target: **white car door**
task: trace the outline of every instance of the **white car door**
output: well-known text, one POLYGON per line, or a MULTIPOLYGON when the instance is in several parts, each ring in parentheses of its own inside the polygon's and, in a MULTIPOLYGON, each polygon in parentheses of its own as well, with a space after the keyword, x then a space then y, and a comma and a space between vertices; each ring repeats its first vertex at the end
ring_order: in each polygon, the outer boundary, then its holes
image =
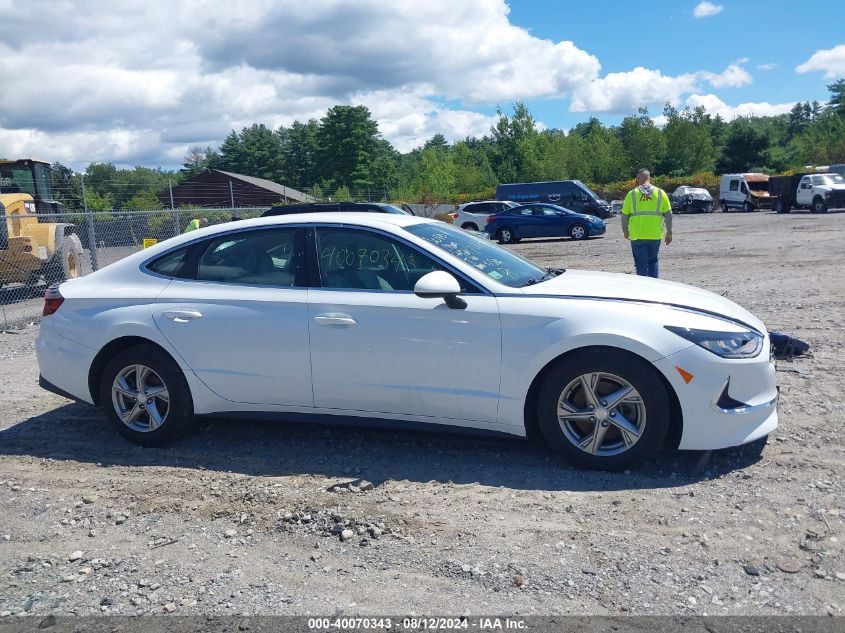
POLYGON ((801 180, 796 195, 796 200, 799 205, 805 206, 809 206, 812 202, 813 185, 809 176, 804 176, 801 180))
POLYGON ((223 398, 234 402, 312 407, 307 297, 304 266, 304 229, 281 227, 270 229, 239 231, 207 240, 188 256, 189 262, 181 269, 188 278, 174 278, 153 305, 154 320, 163 334, 199 378, 213 391, 223 398))
POLYGON ((442 299, 420 298, 413 293, 414 284, 423 274, 445 268, 413 246, 384 233, 358 228, 318 225, 312 252, 319 264, 319 287, 309 289, 309 322, 314 399, 317 408, 409 415, 415 417, 496 422, 498 404, 501 356, 501 333, 497 300, 462 281, 468 292, 461 295, 467 304, 464 309, 450 309, 442 299))

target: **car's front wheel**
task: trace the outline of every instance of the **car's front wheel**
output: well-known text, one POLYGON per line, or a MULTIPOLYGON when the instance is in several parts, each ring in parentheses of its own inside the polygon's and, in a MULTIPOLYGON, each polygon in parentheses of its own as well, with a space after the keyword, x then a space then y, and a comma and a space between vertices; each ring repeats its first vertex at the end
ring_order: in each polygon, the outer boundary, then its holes
POLYGON ((573 240, 582 240, 588 238, 588 232, 586 227, 582 224, 575 224, 570 227, 569 232, 569 237, 573 240))
POLYGON ((815 213, 826 213, 828 209, 826 203, 824 199, 820 197, 816 197, 813 201, 812 206, 812 211, 815 213))
POLYGON ((618 470, 634 467, 653 455, 664 441, 670 425, 670 405, 666 388, 648 362, 621 350, 600 349, 575 352, 565 357, 550 369, 543 381, 537 399, 537 411, 540 430, 550 446, 572 464, 587 469, 618 470))
POLYGON ((179 366, 163 351, 151 345, 140 345, 123 350, 114 356, 103 372, 100 385, 100 402, 107 416, 121 434, 130 441, 145 446, 159 446, 181 437, 193 427, 193 406, 188 384, 179 366))

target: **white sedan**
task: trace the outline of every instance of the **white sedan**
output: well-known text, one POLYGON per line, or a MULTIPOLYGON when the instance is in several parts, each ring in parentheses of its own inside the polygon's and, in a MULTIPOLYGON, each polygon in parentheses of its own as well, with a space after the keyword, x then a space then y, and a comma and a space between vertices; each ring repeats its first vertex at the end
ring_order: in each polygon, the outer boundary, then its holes
POLYGON ((777 391, 768 334, 760 319, 723 297, 690 286, 629 275, 542 268, 493 243, 443 223, 410 216, 320 213, 255 219, 214 226, 179 236, 48 291, 37 348, 42 387, 100 407, 124 437, 144 445, 160 445, 186 433, 197 416, 258 415, 291 420, 375 420, 391 426, 423 423, 488 430, 522 437, 536 430, 568 461, 587 468, 626 469, 651 456, 666 441, 682 449, 715 449, 753 442, 761 446, 777 425, 777 391))

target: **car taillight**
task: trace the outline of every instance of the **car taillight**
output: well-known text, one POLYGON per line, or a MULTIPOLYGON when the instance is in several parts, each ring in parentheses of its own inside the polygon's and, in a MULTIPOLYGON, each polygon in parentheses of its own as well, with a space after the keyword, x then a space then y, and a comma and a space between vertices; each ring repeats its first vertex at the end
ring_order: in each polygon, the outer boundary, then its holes
POLYGON ((496 219, 496 217, 495 215, 491 215, 487 217, 486 222, 488 224, 492 222, 496 219))
POLYGON ((42 316, 48 316, 54 314, 59 308, 65 299, 60 293, 58 285, 47 287, 45 294, 45 301, 42 313, 42 316))
POLYGON ((459 216, 459 214, 455 213, 449 213, 451 214, 447 214, 453 219, 451 220, 456 220, 459 216))

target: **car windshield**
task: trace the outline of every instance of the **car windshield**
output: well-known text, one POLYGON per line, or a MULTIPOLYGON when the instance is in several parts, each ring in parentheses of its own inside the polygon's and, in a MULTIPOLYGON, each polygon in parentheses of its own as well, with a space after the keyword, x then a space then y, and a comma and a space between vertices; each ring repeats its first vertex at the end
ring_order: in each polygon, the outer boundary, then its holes
POLYGON ((472 266, 495 281, 511 287, 522 287, 544 279, 549 273, 531 262, 502 247, 468 232, 440 223, 423 223, 405 227, 407 231, 425 240, 438 248, 472 266))
POLYGON ((813 184, 820 185, 824 185, 845 184, 845 179, 841 176, 837 174, 832 174, 828 175, 813 176, 813 184))
POLYGON ((393 214, 410 215, 414 215, 399 207, 389 204, 382 204, 381 207, 385 209, 389 213, 393 214))

